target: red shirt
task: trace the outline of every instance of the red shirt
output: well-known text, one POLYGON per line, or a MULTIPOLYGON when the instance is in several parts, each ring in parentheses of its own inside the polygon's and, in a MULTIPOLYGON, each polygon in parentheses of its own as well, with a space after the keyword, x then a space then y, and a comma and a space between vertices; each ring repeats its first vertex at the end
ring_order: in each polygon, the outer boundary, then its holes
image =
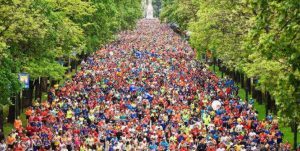
POLYGON ((197 128, 193 128, 191 131, 192 134, 195 138, 199 133, 199 129, 197 128))
POLYGON ((180 148, 180 151, 188 151, 188 149, 186 148, 180 148))

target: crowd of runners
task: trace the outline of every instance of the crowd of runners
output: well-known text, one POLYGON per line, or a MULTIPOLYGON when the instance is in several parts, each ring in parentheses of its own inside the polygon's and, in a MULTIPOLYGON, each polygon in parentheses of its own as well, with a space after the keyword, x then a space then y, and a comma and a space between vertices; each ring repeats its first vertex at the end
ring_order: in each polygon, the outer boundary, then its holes
POLYGON ((81 68, 72 79, 57 89, 51 89, 49 100, 26 109, 26 114, 28 118, 28 125, 23 125, 19 119, 14 124, 15 128, 1 145, 2 149, 21 151, 30 150, 55 150, 68 151, 73 150, 88 151, 92 150, 101 151, 168 151, 188 151, 199 150, 217 151, 234 150, 238 151, 249 150, 290 150, 290 145, 283 142, 283 134, 278 128, 278 123, 270 117, 263 121, 258 121, 257 114, 253 108, 253 102, 247 102, 237 97, 237 90, 232 80, 228 78, 220 79, 195 60, 195 53, 188 43, 175 33, 165 24, 161 24, 155 19, 148 20, 144 19, 138 22, 137 28, 133 31, 120 32, 118 40, 96 52, 81 63, 81 68))

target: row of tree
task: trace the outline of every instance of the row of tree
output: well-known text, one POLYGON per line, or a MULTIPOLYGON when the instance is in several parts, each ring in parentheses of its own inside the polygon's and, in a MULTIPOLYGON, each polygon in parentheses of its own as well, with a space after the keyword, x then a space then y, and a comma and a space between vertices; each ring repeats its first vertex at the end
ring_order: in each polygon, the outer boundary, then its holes
POLYGON ((75 60, 82 56, 89 54, 96 50, 102 45, 114 39, 115 33, 119 31, 133 28, 135 26, 137 19, 141 17, 141 7, 140 0, 0 0, 0 97, 1 123, 3 120, 3 105, 13 103, 11 100, 12 96, 17 96, 21 89, 21 86, 18 79, 18 73, 24 72, 30 75, 31 82, 45 78, 51 80, 61 80, 67 69, 70 68, 71 60, 75 60))
POLYGON ((197 49, 200 54, 210 50, 213 56, 221 60, 224 66, 233 71, 237 71, 244 74, 249 78, 256 79, 256 89, 270 93, 271 97, 276 100, 276 104, 279 117, 287 123, 292 123, 297 126, 300 119, 300 97, 299 93, 300 89, 300 8, 299 1, 295 0, 275 1, 277 0, 242 0, 238 1, 218 0, 163 0, 163 9, 160 16, 161 20, 178 24, 182 30, 187 30, 191 32, 190 42, 193 47, 197 49))

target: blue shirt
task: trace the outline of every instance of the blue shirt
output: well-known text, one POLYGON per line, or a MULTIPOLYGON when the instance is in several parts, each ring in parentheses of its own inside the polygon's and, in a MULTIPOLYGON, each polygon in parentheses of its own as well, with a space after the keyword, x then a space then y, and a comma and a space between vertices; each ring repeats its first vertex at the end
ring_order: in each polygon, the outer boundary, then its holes
POLYGON ((154 143, 150 145, 149 144, 149 149, 151 150, 155 150, 159 147, 154 143))
POLYGON ((166 149, 170 146, 169 145, 167 141, 163 141, 159 144, 162 146, 166 149))

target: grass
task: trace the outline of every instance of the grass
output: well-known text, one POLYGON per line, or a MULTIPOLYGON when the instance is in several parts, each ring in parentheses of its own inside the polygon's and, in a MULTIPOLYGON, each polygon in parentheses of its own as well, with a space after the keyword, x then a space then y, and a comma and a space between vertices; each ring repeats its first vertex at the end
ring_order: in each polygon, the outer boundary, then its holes
POLYGON ((259 120, 263 120, 267 117, 265 115, 266 111, 266 108, 264 103, 260 104, 255 100, 254 107, 258 112, 258 118, 259 120))
MULTIPOLYGON (((255 98, 254 100, 254 107, 253 105, 254 109, 258 112, 258 118, 259 120, 263 120, 267 117, 265 115, 266 111, 266 108, 264 103, 260 104, 258 102, 255 98)), ((246 90, 242 88, 241 84, 239 83, 234 83, 239 87, 239 91, 238 93, 241 99, 242 98, 244 101, 246 98, 246 90)), ((251 96, 249 93, 249 98, 251 98, 251 96)))
MULTIPOLYGON (((14 130, 14 126, 13 123, 7 123, 5 120, 6 124, 5 122, 3 126, 4 134, 6 137, 12 130, 13 128, 14 130)), ((27 121, 26 116, 23 111, 20 115, 20 118, 22 122, 22 125, 23 127, 27 125, 27 121)))
MULTIPOLYGON (((284 123, 280 122, 279 125, 280 130, 281 130, 284 135, 284 139, 282 139, 286 142, 292 143, 290 144, 293 145, 294 141, 294 133, 292 131, 291 127, 284 125, 284 123)), ((297 138, 298 142, 297 144, 299 145, 300 136, 299 136, 300 134, 298 130, 298 133, 297 138)))
MULTIPOLYGON (((289 142, 292 146, 294 143, 294 135, 292 131, 290 126, 287 125, 280 121, 279 122, 279 127, 281 131, 284 135, 283 141, 285 142, 289 142)), ((258 119, 260 120, 264 120, 266 116, 266 108, 264 103, 260 104, 255 100, 254 104, 254 108, 257 112, 258 110, 258 119)), ((246 93, 245 89, 241 88, 241 84, 239 83, 235 83, 239 88, 239 96, 243 99, 245 99, 246 95, 246 93)), ((218 66, 215 66, 215 71, 214 73, 219 77, 221 77, 222 74, 218 66)), ((209 70, 213 72, 213 65, 211 65, 210 67, 209 65, 209 70)), ((300 141, 300 133, 298 133, 298 139, 296 140, 300 141)), ((248 96, 251 98, 251 95, 248 96)), ((299 142, 298 143, 299 145, 299 142)))
POLYGON ((4 133, 5 137, 9 135, 8 134, 12 131, 14 127, 12 123, 4 123, 3 128, 4 133))
POLYGON ((41 100, 43 101, 48 99, 48 93, 46 92, 42 92, 42 96, 41 100))

